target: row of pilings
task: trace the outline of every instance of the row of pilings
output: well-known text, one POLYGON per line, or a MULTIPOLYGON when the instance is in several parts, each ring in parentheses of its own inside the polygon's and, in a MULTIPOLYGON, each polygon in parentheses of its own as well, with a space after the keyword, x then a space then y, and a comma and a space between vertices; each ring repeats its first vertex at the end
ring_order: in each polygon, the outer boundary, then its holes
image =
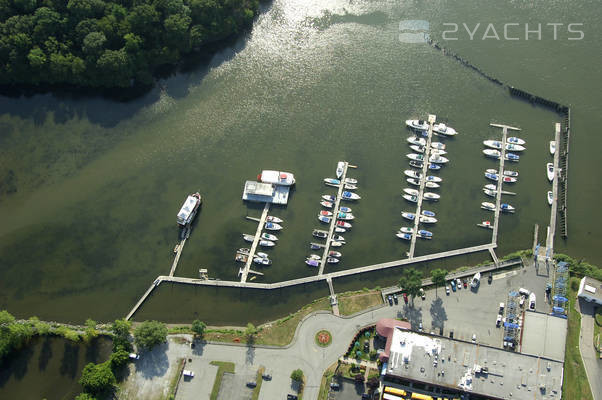
POLYGON ((560 215, 559 222, 561 235, 564 239, 568 237, 567 222, 568 168, 569 151, 571 127, 571 111, 569 106, 533 94, 503 82, 489 74, 462 57, 429 38, 427 41, 432 47, 440 51, 445 55, 454 59, 466 67, 471 69, 484 78, 497 85, 506 87, 509 91, 510 95, 527 101, 533 105, 537 105, 554 111, 562 116, 561 140, 556 145, 556 151, 560 151, 559 180, 560 187, 559 204, 558 208, 560 215))

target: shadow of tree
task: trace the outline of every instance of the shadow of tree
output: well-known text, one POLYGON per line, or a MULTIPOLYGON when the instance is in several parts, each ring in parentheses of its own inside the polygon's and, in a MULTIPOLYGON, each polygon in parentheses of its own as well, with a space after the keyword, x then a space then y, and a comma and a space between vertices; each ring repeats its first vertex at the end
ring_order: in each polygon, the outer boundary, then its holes
POLYGON ((64 349, 59 371, 60 371, 61 375, 66 375, 72 378, 76 376, 80 369, 79 362, 79 356, 80 346, 77 344, 73 344, 67 341, 64 345, 64 349))
POLYGON ((417 329, 420 322, 422 322, 422 309, 423 308, 419 307, 418 308, 410 306, 406 304, 407 305, 404 305, 403 309, 405 316, 411 324, 413 329, 417 329))
POLYGON ((247 344, 247 349, 245 357, 245 360, 246 364, 253 364, 255 356, 255 347, 254 349, 255 338, 252 334, 248 339, 247 344))
POLYGON ((38 367, 40 371, 44 371, 46 368, 50 359, 52 358, 52 349, 50 337, 46 336, 43 340, 42 347, 38 359, 38 367))
POLYGON ((447 315, 445 310, 443 306, 443 302, 441 298, 436 298, 431 304, 430 311, 432 322, 433 328, 443 329, 445 321, 447 320, 447 315))
POLYGON ((167 351, 170 343, 164 343, 157 346, 151 350, 144 353, 136 363, 136 370, 140 372, 142 376, 148 379, 159 376, 164 376, 169 367, 169 361, 167 355, 167 351))

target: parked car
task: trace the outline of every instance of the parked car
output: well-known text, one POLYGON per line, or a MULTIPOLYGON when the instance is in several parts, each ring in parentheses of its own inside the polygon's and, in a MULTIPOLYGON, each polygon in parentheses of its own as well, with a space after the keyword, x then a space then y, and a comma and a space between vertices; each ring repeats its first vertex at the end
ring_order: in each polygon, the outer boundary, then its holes
POLYGON ((456 284, 458 288, 461 288, 462 284, 462 282, 460 278, 457 278, 456 280, 456 284))
POLYGON ((393 294, 394 303, 397 304, 398 304, 398 298, 397 294, 393 294))
POLYGON ((370 348, 370 344, 368 340, 367 339, 364 343, 364 353, 368 353, 370 348))
POLYGON ((491 271, 488 276, 488 284, 491 284, 493 279, 493 275, 491 271))
POLYGON ((500 327, 501 325, 502 319, 502 315, 500 314, 497 315, 496 323, 496 327, 500 327))
POLYGON ((138 360, 140 358, 139 354, 134 353, 130 353, 129 356, 130 359, 134 360, 138 360))
POLYGON ((247 387, 251 388, 255 388, 257 385, 258 384, 254 381, 248 381, 246 384, 247 387))
POLYGON ((529 296, 529 309, 531 310, 535 310, 536 306, 536 297, 534 293, 531 293, 529 296))
POLYGON ((446 295, 450 295, 450 290, 449 286, 447 286, 445 287, 446 293, 446 295))
POLYGON ((422 322, 420 322, 419 325, 419 331, 422 332, 423 330, 422 322))
POLYGON ((454 291, 455 293, 456 289, 456 283, 453 279, 450 283, 452 291, 454 291))
POLYGON ((523 307, 524 306, 525 298, 524 296, 521 296, 519 303, 520 307, 523 307))
POLYGON ((501 315, 502 315, 505 307, 505 305, 502 301, 500 304, 499 302, 499 309, 498 314, 501 315))
POLYGON ((340 389, 340 385, 339 384, 335 382, 331 382, 330 385, 330 386, 333 390, 338 391, 340 389))
POLYGON ((419 293, 422 300, 425 300, 426 297, 425 292, 423 288, 420 288, 420 292, 419 293))
POLYGON ((194 377, 194 372, 189 370, 185 370, 185 368, 182 372, 183 376, 188 377, 192 377, 190 378, 194 377))
POLYGON ((467 288, 468 284, 468 279, 466 278, 463 280, 463 284, 464 288, 467 288))
POLYGON ((390 306, 394 305, 393 304, 393 299, 391 295, 390 294, 387 298, 390 306))
POLYGON ((472 340, 471 338, 472 343, 476 343, 476 334, 473 334, 472 336, 472 340))
POLYGON ((450 330, 449 335, 449 336, 452 340, 454 336, 454 334, 453 330, 450 330))
POLYGON ((406 293, 404 293, 406 292, 402 293, 404 300, 404 301, 407 305, 408 301, 408 297, 406 293))
POLYGON ((271 374, 264 371, 263 375, 262 373, 262 378, 265 380, 269 381, 272 380, 272 376, 271 374))
POLYGON ((287 394, 287 400, 298 400, 298 396, 291 394, 287 394))

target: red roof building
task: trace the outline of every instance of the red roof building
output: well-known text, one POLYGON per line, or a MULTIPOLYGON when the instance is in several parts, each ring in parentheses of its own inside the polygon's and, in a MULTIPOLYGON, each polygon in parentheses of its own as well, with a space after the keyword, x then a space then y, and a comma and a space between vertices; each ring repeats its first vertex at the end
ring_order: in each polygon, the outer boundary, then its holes
POLYGON ((376 325, 376 332, 380 337, 386 338, 386 342, 385 351, 379 355, 379 359, 384 362, 388 361, 392 338, 394 329, 398 328, 407 330, 411 330, 411 325, 409 322, 396 320, 396 319, 385 318, 378 321, 376 325))

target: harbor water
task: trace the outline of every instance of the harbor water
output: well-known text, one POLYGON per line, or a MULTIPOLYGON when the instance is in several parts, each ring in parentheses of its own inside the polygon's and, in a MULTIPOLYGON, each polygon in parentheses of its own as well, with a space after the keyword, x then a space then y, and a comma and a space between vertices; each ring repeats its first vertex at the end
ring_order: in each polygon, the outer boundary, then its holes
MULTIPOLYGON (((406 184, 402 171, 408 167, 405 119, 434 115, 460 132, 456 138, 444 139, 450 161, 437 175, 443 178, 440 201, 422 207, 437 213, 433 240, 416 242, 416 256, 491 242, 491 231, 475 226, 494 215, 480 209, 485 168, 497 168, 497 163, 482 156, 483 140, 502 137, 500 130, 488 127, 492 121, 520 127, 527 147, 517 164, 507 163, 506 168, 519 171, 519 182, 504 188, 518 194, 503 199, 517 208, 516 214, 501 216, 497 255, 532 246, 533 224, 539 224, 542 244, 549 218, 545 164, 552 161, 547 146, 561 117, 554 112, 511 97, 507 91, 426 44, 400 41, 400 22, 407 19, 427 20, 433 38, 507 84, 571 106, 572 120, 568 214, 568 240, 556 238, 556 250, 600 264, 602 256, 597 240, 602 212, 597 206, 602 190, 595 167, 602 141, 595 127, 602 126, 600 66, 602 47, 596 28, 602 18, 602 11, 596 1, 537 1, 526 3, 469 0, 461 2, 312 1, 275 0, 264 7, 251 32, 207 61, 164 80, 149 93, 128 102, 63 94, 42 94, 25 97, 0 97, 0 307, 16 315, 82 323, 88 317, 104 322, 124 316, 158 275, 168 275, 178 234, 175 215, 188 194, 199 190, 204 199, 175 275, 196 278, 203 267, 213 278, 236 279, 240 265, 233 261, 236 249, 247 246, 241 234, 255 232, 256 224, 244 216, 259 216, 264 205, 241 202, 244 180, 254 179, 263 168, 294 172, 297 182, 286 207, 273 207, 270 213, 285 220, 276 248, 268 251, 273 262, 255 282, 275 282, 318 273, 305 265, 312 229, 319 228, 320 195, 334 192, 321 179, 334 176, 337 161, 345 160, 359 167, 347 174, 357 179, 361 201, 349 204, 355 216, 339 265, 326 265, 326 272, 405 258, 410 245, 393 235, 404 223, 400 211, 415 209, 400 196, 406 184), (490 23, 501 37, 509 20, 519 41, 482 39, 490 23), (525 24, 542 24, 541 41, 534 34, 524 41, 525 24), (582 22, 583 40, 575 40, 565 24, 582 22), (446 24, 458 24, 457 40, 443 40, 446 24), (547 23, 564 22, 555 39, 547 23), (479 25, 471 41, 463 23, 472 31, 479 25)), ((159 319, 184 323, 196 318, 215 324, 243 325, 250 320, 258 323, 285 315, 312 299, 328 294, 325 282, 275 292, 196 288, 162 284, 133 319, 159 319)), ((335 291, 396 283, 401 270, 390 270, 334 281, 335 291)), ((450 268, 488 260, 488 252, 419 265, 425 271, 435 266, 450 268)))

